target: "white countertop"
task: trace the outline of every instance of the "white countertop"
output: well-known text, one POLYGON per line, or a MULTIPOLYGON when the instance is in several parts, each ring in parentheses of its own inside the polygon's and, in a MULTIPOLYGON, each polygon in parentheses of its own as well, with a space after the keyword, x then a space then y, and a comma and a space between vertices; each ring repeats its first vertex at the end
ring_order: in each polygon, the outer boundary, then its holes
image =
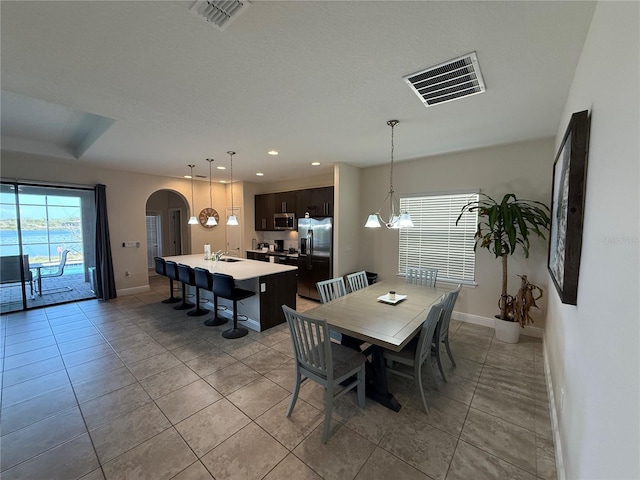
POLYGON ((203 254, 194 254, 188 255, 162 257, 167 260, 188 265, 192 267, 198 267, 207 269, 213 273, 221 273, 231 275, 237 280, 243 280, 290 271, 297 270, 297 267, 282 264, 251 260, 225 256, 222 258, 236 258, 240 261, 234 262, 229 262, 208 260, 204 260, 203 254))

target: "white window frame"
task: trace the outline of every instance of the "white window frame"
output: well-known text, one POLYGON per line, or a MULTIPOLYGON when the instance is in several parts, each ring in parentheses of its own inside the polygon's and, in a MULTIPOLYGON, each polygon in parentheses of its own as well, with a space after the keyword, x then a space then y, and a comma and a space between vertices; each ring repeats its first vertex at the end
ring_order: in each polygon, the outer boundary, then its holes
POLYGON ((466 212, 456 227, 456 221, 463 205, 478 199, 479 189, 469 190, 418 194, 400 196, 400 211, 408 211, 414 224, 414 228, 400 229, 399 234, 398 265, 398 275, 405 276, 407 267, 430 268, 438 268, 438 281, 475 285, 475 234, 477 230, 478 217, 477 212, 466 212))

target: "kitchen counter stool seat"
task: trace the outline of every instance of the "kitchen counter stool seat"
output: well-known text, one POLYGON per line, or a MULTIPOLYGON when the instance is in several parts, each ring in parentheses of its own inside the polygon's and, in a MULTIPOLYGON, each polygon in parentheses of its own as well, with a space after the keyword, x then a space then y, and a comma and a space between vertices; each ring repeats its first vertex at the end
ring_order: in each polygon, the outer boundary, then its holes
MULTIPOLYGON (((178 270, 177 263, 173 261, 167 260, 165 262, 165 269, 167 277, 170 279, 170 285, 174 282, 179 282, 178 274, 178 270)), ((182 297, 174 297, 178 301, 182 301, 182 297)), ((180 286, 176 289, 180 291, 180 286)), ((182 291, 182 295, 186 292, 182 291)), ((169 303, 177 303, 173 301, 169 303)))
POLYGON ((179 302, 182 299, 174 296, 174 289, 173 278, 168 274, 167 269, 166 262, 163 258, 159 257, 154 257, 155 265, 155 271, 160 275, 169 277, 170 297, 161 302, 167 304, 179 302))
MULTIPOLYGON (((213 276, 211 272, 206 269, 199 267, 194 267, 194 270, 196 287, 213 292, 213 276)), ((225 324, 228 320, 217 316, 217 302, 214 295, 214 304, 213 317, 204 321, 205 326, 217 326, 225 324)))
POLYGON ((230 275, 215 273, 213 276, 213 290, 215 310, 217 311, 217 298, 219 297, 233 301, 233 327, 224 331, 221 336, 230 339, 239 338, 248 334, 248 329, 238 326, 237 302, 255 295, 255 292, 238 288, 235 285, 234 278, 230 275))
POLYGON ((194 304, 186 300, 187 296, 193 296, 193 294, 186 294, 186 285, 194 285, 194 278, 193 269, 187 265, 181 264, 177 264, 178 279, 181 283, 183 295, 181 304, 173 308, 179 310, 184 310, 189 309, 195 306, 194 304))

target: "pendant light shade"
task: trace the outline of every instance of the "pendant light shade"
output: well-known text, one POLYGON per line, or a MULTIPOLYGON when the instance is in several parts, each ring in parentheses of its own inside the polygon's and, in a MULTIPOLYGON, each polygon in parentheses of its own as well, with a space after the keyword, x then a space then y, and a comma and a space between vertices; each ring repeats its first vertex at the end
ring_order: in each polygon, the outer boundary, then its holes
POLYGON ((366 228, 379 228, 382 226, 381 225, 376 214, 370 214, 365 225, 366 228))
POLYGON ((414 226, 414 225, 408 212, 400 212, 400 203, 394 192, 393 183, 394 149, 394 127, 399 123, 398 120, 391 120, 386 123, 391 127, 391 153, 390 176, 390 184, 389 191, 386 196, 377 212, 370 214, 365 224, 365 228, 380 228, 382 223, 389 229, 409 228, 414 226), (389 202, 389 215, 386 220, 382 217, 381 212, 386 205, 387 199, 389 202))
MULTIPOLYGON (((193 182, 193 169, 195 165, 191 164, 189 164, 190 169, 191 191, 191 208, 192 214, 195 210, 194 209, 194 203, 193 182)), ((193 215, 189 218, 188 223, 189 225, 193 225, 198 224, 197 218, 193 215)))
MULTIPOLYGON (((215 159, 207 158, 207 162, 209 162, 209 193, 210 201, 209 212, 213 211, 212 204, 212 184, 211 186, 212 178, 212 164, 215 159)), ((211 213, 208 217, 205 226, 216 226, 217 222, 214 216, 211 213)))
POLYGON ((237 152, 231 151, 226 152, 230 155, 230 168, 231 186, 230 184, 231 190, 231 204, 232 202, 231 210, 231 214, 228 218, 226 225, 231 226, 238 226, 239 224, 237 218, 234 213, 235 212, 234 208, 233 187, 233 156, 237 152))

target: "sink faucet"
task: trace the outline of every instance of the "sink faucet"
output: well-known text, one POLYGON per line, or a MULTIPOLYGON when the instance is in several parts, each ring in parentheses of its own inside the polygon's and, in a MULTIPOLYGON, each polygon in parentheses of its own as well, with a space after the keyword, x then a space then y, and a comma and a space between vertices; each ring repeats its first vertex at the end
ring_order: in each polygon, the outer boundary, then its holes
POLYGON ((214 253, 214 255, 215 261, 219 261, 223 254, 225 254, 221 251, 223 250, 219 250, 214 253))

